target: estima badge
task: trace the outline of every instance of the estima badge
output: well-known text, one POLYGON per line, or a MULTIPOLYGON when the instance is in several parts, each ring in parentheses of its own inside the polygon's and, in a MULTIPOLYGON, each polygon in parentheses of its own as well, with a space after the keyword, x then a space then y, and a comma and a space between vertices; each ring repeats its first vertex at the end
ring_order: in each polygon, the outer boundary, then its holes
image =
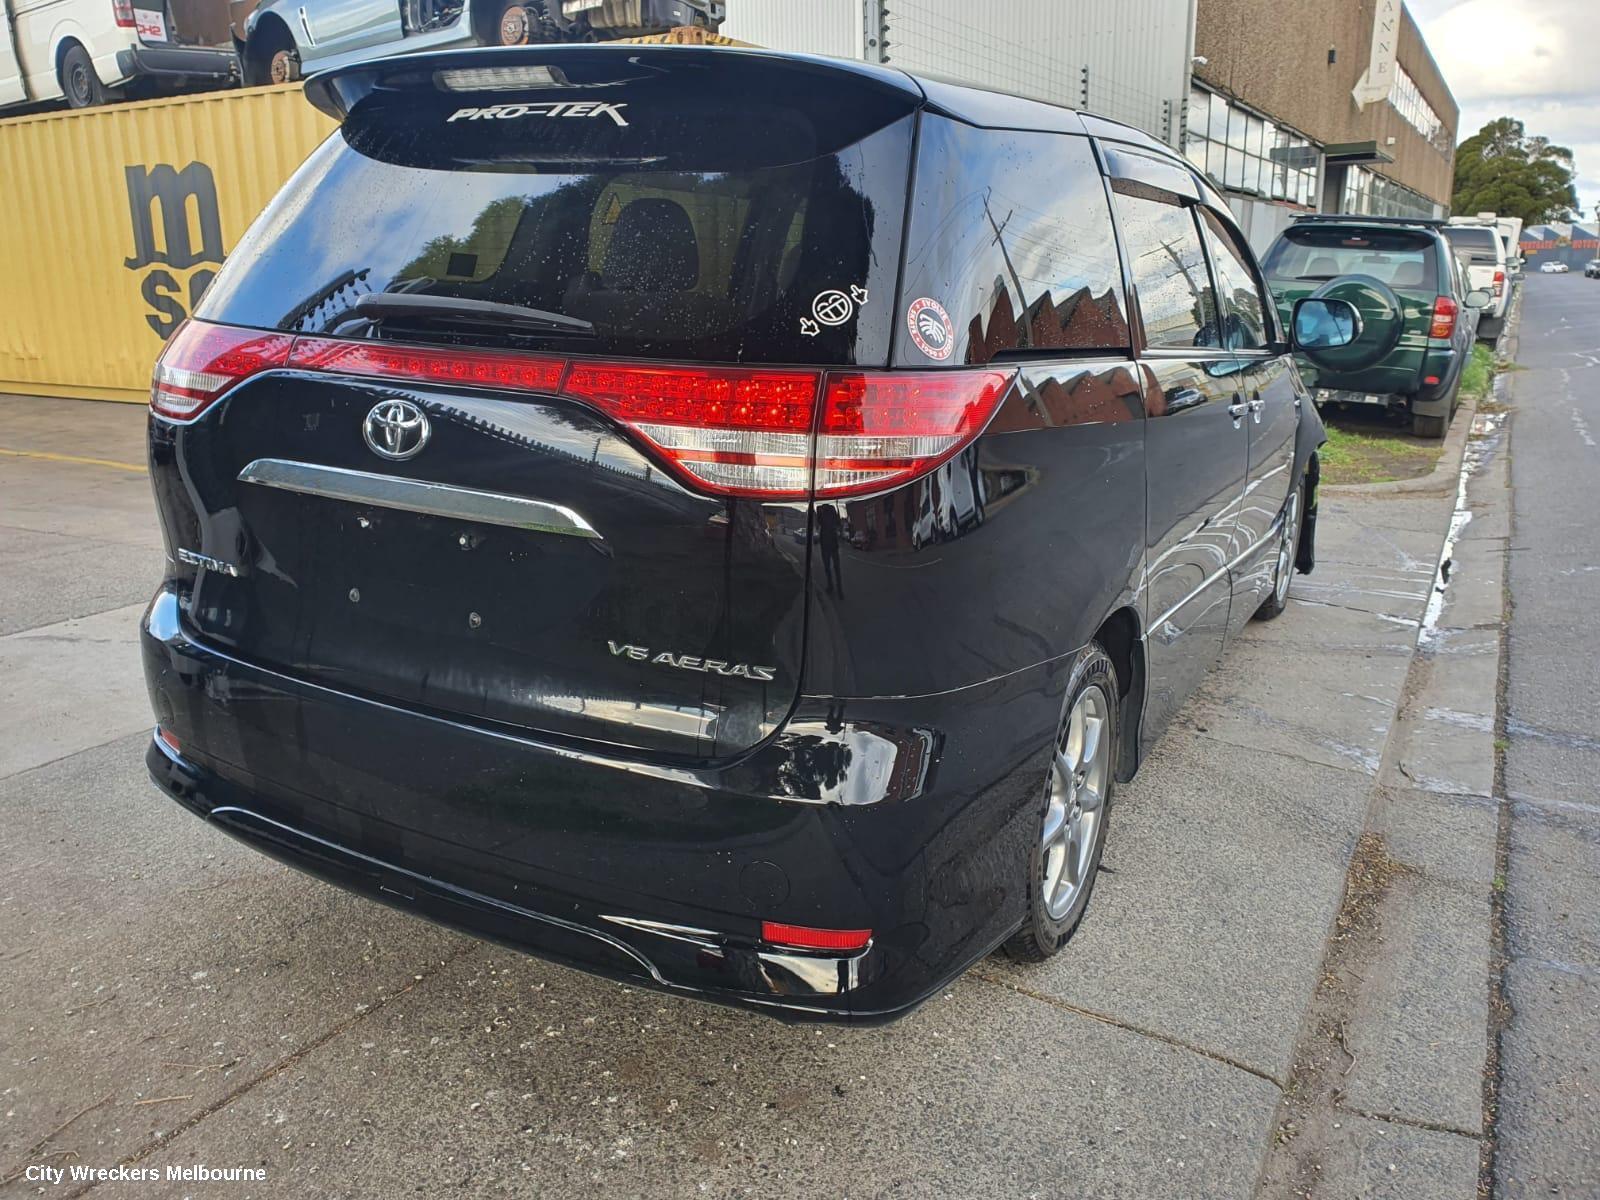
POLYGON ((427 416, 419 406, 407 400, 384 400, 375 405, 368 413, 363 423, 363 436, 369 448, 379 455, 392 460, 401 461, 414 457, 425 447, 431 435, 431 425, 427 416))
POLYGON ((653 653, 647 648, 608 640, 608 646, 613 656, 621 657, 625 656, 634 661, 653 663, 701 673, 714 673, 722 676, 747 678, 757 681, 770 682, 775 679, 776 667, 729 662, 696 656, 682 655, 667 651, 653 653))
POLYGON ((460 120, 511 119, 533 116, 557 118, 609 117, 618 127, 627 127, 629 123, 622 113, 628 102, 538 102, 494 105, 480 108, 472 107, 458 109, 448 116, 446 124, 460 120))

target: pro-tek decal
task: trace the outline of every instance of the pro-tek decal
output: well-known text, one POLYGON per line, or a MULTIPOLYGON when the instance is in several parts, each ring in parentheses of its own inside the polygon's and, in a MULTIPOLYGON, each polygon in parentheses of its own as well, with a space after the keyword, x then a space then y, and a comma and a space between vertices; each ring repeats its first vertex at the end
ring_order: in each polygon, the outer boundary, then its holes
POLYGON ((682 655, 667 651, 652 653, 648 648, 608 640, 608 646, 613 656, 626 657, 634 661, 663 665, 700 673, 713 673, 726 677, 739 677, 764 682, 774 681, 776 667, 728 662, 696 656, 682 655))
POLYGON ((913 301, 907 311, 907 323, 910 336, 919 350, 931 359, 942 361, 950 357, 954 349, 955 338, 953 326, 948 314, 941 304, 932 298, 922 297, 913 301))
POLYGON ((847 292, 834 288, 826 289, 815 296, 812 303, 810 317, 802 317, 800 323, 801 334, 810 337, 817 336, 823 327, 836 327, 845 324, 855 313, 857 307, 866 305, 869 298, 868 289, 852 284, 847 292))
POLYGON ((539 102, 502 104, 481 108, 460 108, 447 119, 447 124, 458 120, 513 119, 534 116, 552 118, 589 118, 607 116, 618 126, 626 127, 630 124, 622 112, 627 106, 627 102, 539 102))

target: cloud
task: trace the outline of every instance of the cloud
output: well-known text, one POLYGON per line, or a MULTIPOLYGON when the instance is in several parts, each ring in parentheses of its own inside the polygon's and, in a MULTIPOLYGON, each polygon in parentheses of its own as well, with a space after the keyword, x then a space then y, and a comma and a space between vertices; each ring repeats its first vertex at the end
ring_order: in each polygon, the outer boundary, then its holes
POLYGON ((1540 135, 1574 150, 1580 206, 1591 222, 1600 199, 1600 74, 1595 67, 1591 30, 1594 24, 1594 0, 1415 0, 1410 7, 1461 109, 1458 138, 1465 139, 1495 117, 1512 116, 1524 122, 1530 135, 1540 135))

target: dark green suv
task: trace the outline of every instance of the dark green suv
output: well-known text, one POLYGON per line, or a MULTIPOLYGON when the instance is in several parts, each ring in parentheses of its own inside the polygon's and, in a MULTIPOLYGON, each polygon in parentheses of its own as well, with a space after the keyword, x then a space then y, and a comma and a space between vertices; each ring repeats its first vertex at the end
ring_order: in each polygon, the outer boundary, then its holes
POLYGON ((1372 404, 1407 413, 1417 436, 1442 437, 1456 406, 1462 372, 1474 342, 1477 311, 1493 301, 1487 292, 1466 290, 1465 278, 1443 233, 1443 223, 1418 219, 1321 214, 1299 218, 1275 240, 1263 263, 1269 286, 1285 321, 1296 301, 1308 296, 1339 298, 1356 305, 1364 326, 1382 335, 1329 351, 1300 353, 1301 371, 1319 405, 1330 403, 1372 404))

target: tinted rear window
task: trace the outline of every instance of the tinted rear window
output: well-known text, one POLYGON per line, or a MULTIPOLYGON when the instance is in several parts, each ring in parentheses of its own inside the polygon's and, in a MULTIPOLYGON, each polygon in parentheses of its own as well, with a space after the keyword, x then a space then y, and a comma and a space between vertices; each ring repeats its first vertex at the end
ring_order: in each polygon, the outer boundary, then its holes
POLYGON ((900 308, 910 317, 926 316, 932 338, 943 337, 944 312, 954 341, 953 352, 924 337, 937 354, 923 352, 908 327, 901 330, 896 359, 909 365, 980 363, 1009 352, 1087 351, 1127 347, 1129 341, 1119 263, 1103 179, 1087 138, 1061 134, 978 129, 931 114, 923 116, 900 308))
POLYGON ((1290 229, 1284 233, 1270 251, 1263 268, 1268 278, 1281 282, 1324 282, 1343 274, 1361 274, 1372 276, 1394 288, 1427 291, 1437 290, 1437 264, 1436 243, 1427 234, 1355 227, 1341 229, 1290 229))
POLYGON ((1497 232, 1487 227, 1451 226, 1443 230, 1446 237, 1457 252, 1467 256, 1469 262, 1497 262, 1500 250, 1497 232))
POLYGON ((545 346, 570 352, 720 361, 884 363, 887 357, 914 118, 904 97, 780 78, 721 81, 742 93, 734 106, 723 91, 664 79, 630 83, 598 96, 612 107, 551 113, 564 93, 450 94, 426 89, 370 96, 305 164, 240 243, 206 295, 197 315, 230 324, 340 335, 545 346), (361 294, 399 292, 519 305, 590 322, 594 335, 582 338, 492 327, 465 329, 390 315, 376 326, 353 309, 361 294), (462 115, 497 105, 511 116, 462 115))

